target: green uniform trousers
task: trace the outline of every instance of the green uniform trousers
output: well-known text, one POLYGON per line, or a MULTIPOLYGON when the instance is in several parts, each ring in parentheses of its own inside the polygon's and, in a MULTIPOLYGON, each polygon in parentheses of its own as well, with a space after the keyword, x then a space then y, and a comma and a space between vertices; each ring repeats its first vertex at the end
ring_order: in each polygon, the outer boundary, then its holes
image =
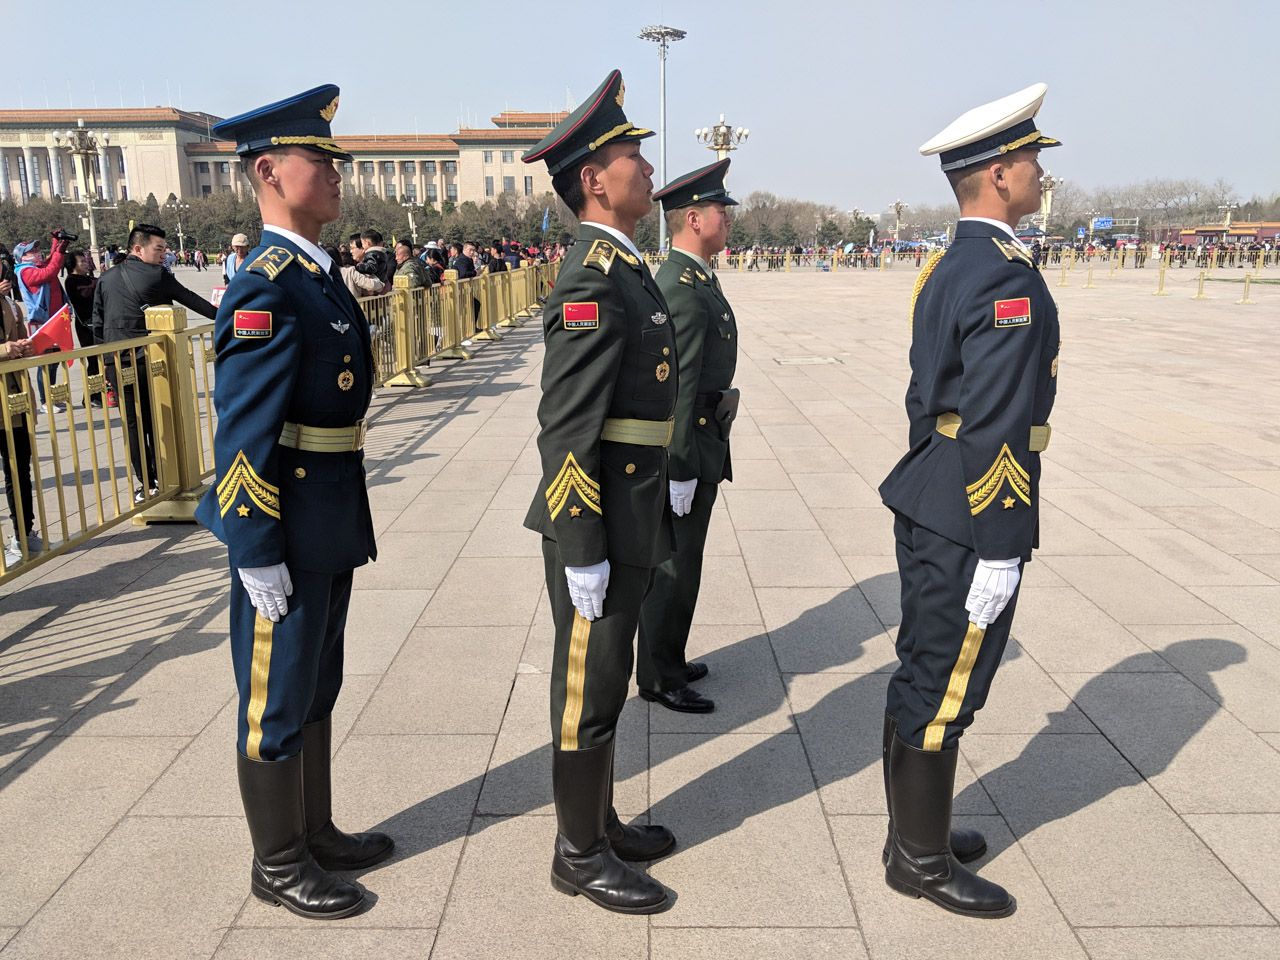
POLYGON ((687 686, 685 652, 700 588, 704 549, 714 506, 718 493, 718 484, 699 480, 690 511, 682 517, 673 517, 677 547, 671 557, 655 569, 653 582, 640 610, 637 679, 639 688, 655 692, 670 692, 687 686))
POLYGON ((633 647, 641 603, 653 578, 653 568, 611 563, 603 616, 590 622, 578 614, 569 596, 564 564, 554 540, 542 538, 546 579, 555 629, 550 712, 552 743, 559 750, 576 750, 596 747, 611 742, 629 689, 634 660, 633 647))

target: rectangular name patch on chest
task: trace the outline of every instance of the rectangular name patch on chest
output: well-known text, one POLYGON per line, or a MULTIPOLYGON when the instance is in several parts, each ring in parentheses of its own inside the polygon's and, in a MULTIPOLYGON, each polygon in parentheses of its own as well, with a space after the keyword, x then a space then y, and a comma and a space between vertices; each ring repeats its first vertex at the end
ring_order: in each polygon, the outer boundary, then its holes
POLYGON ((563 310, 563 326, 567 329, 598 329, 598 304, 594 302, 585 302, 583 303, 565 303, 563 310))
POLYGON ((1020 298, 1016 299, 1000 300, 995 302, 995 326, 999 328, 1030 324, 1031 320, 1029 298, 1020 298))
POLYGON ((272 336, 272 314, 268 311, 237 310, 234 314, 234 336, 240 338, 268 338, 272 336))

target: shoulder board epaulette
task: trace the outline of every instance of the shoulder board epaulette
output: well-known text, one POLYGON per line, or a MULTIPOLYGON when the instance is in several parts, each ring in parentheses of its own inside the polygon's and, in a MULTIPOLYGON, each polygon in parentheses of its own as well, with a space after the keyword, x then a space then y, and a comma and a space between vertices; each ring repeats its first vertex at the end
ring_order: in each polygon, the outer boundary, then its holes
POLYGON ((311 261, 301 254, 296 255, 297 262, 312 273, 318 275, 323 272, 319 265, 311 261))
POLYGON ((1012 262, 1021 262, 1028 266, 1033 266, 1031 259, 1027 254, 1014 244, 1010 242, 1000 240, 999 238, 991 238, 1006 259, 1012 262))
POLYGON ((694 283, 692 271, 689 269, 684 270, 679 279, 679 282, 684 283, 692 286, 694 283))
POLYGON ((274 280, 287 265, 294 260, 294 255, 284 247, 278 246, 273 246, 268 248, 247 267, 248 271, 261 273, 269 279, 274 280))
POLYGON ((617 248, 606 240, 596 239, 592 244, 584 260, 584 265, 596 268, 607 275, 618 252, 617 248))
POLYGON ((708 279, 707 274, 704 274, 701 270, 697 270, 696 272, 699 279, 707 283, 708 279))
POLYGON ((630 265, 635 266, 639 265, 639 258, 638 258, 624 250, 615 248, 617 255, 630 265))

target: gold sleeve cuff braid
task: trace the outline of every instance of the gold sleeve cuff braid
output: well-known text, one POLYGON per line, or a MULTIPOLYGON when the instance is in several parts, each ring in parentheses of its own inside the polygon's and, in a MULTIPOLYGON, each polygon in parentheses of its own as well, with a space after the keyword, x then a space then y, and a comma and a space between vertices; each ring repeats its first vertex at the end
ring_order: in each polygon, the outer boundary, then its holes
POLYGON ((993 465, 979 481, 966 487, 971 514, 978 515, 995 501, 1006 480, 1020 500, 1031 506, 1029 473, 1021 467, 1013 456, 1008 445, 1004 444, 993 465))
POLYGON ((247 495, 262 512, 276 519, 280 518, 279 488, 268 483, 260 478, 253 469, 243 451, 239 451, 231 467, 217 487, 220 511, 220 516, 225 516, 232 506, 238 492, 243 489, 247 495))
POLYGON ((566 505, 570 492, 576 491, 586 506, 602 516, 600 488, 598 483, 592 480, 580 466, 571 451, 557 475, 545 492, 551 518, 553 522, 566 505))

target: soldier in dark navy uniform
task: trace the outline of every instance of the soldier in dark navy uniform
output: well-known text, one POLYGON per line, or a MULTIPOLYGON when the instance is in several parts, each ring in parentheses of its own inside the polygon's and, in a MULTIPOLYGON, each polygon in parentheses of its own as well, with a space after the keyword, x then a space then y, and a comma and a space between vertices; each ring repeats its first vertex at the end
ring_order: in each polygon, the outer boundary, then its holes
POLYGON ((201 503, 196 517, 227 545, 232 576, 230 623, 233 661, 240 699, 237 746, 238 778, 254 849, 250 888, 255 896, 303 916, 324 919, 347 916, 363 906, 364 890, 330 871, 364 868, 391 856, 394 842, 383 833, 347 834, 333 826, 330 803, 331 714, 342 682, 344 633, 354 568, 377 556, 361 453, 373 374, 368 323, 330 258, 318 245, 322 225, 338 217, 341 187, 334 161, 352 159, 333 141, 329 125, 338 104, 338 88, 330 84, 220 123, 213 133, 234 141, 256 193, 264 223, 262 240, 230 283, 216 316, 216 483, 201 503))
POLYGON ((650 861, 675 847, 675 837, 663 826, 622 825, 612 805, 614 736, 632 676, 634 640, 641 603, 657 566, 669 556, 673 541, 666 466, 678 384, 676 341, 664 298, 634 244, 634 227, 652 207, 652 168, 639 153, 639 140, 653 135, 625 119, 622 75, 615 69, 591 96, 522 159, 546 162, 556 191, 581 222, 577 241, 566 257, 542 317, 546 343, 537 441, 544 472, 524 524, 542 534, 546 581, 556 627, 551 697, 553 781, 558 830, 552 867, 552 886, 570 895, 582 894, 604 908, 625 913, 653 913, 668 906, 666 889, 625 861, 650 861))
POLYGON ((1048 442, 1060 342, 1056 307, 1027 250, 1012 232, 1018 220, 1040 208, 1042 171, 1037 160, 1040 149, 1059 145, 1039 131, 1034 120, 1047 88, 1039 84, 967 113, 920 149, 924 155, 938 154, 962 210, 953 244, 932 256, 916 281, 911 307, 911 381, 906 395, 910 449, 879 488, 883 500, 894 512, 903 611, 897 644, 899 667, 889 682, 883 738, 885 781, 890 820, 885 856, 887 884, 906 895, 925 898, 959 914, 1002 917, 1016 909, 1008 892, 960 865, 983 854, 986 842, 976 831, 951 829, 951 808, 959 738, 982 706, 1008 638, 1022 567, 1037 546, 1040 457, 1048 442))
POLYGON ((668 469, 677 551, 658 567, 640 615, 637 676, 641 698, 680 712, 710 713, 715 703, 688 686, 709 673, 706 664, 686 661, 685 651, 700 588, 703 552, 720 481, 733 479, 728 436, 737 409, 738 391, 732 388, 738 341, 734 314, 708 261, 726 245, 730 222, 728 207, 737 205, 723 184, 731 161, 726 158, 675 179, 653 196, 662 203, 671 239, 671 252, 657 272, 657 281, 670 307, 679 358, 680 387, 668 469))

